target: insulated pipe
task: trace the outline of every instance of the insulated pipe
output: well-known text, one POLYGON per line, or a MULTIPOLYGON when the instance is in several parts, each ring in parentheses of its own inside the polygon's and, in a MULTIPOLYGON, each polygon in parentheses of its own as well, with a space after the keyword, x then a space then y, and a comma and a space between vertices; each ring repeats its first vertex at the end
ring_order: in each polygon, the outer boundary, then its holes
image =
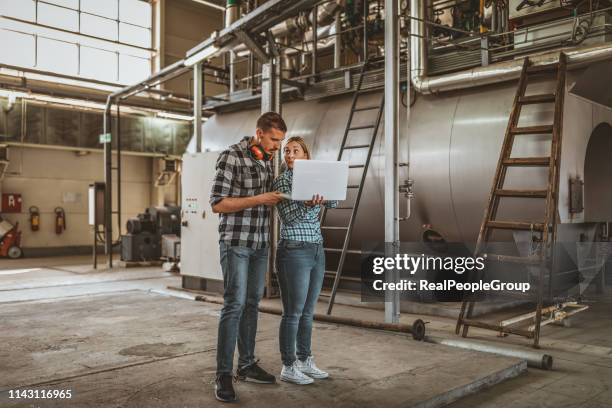
POLYGON ((225 28, 229 27, 233 23, 239 18, 240 2, 239 0, 227 0, 225 12, 225 28))
MULTIPOLYGON (((327 33, 335 34, 334 27, 336 24, 334 21, 335 14, 341 12, 340 1, 334 1, 317 6, 317 37, 327 36, 327 33)), ((312 16, 310 18, 298 17, 288 19, 274 26, 270 30, 274 38, 281 38, 289 35, 297 30, 305 31, 304 36, 304 41, 310 41, 312 38, 312 30, 307 30, 314 20, 312 16)), ((244 44, 240 44, 232 49, 240 56, 245 55, 244 51, 248 50, 244 44)), ((327 48, 333 43, 334 37, 330 37, 326 43, 323 43, 323 48, 327 48)), ((291 48, 286 51, 291 51, 291 48)))
POLYGON ((523 350, 496 345, 483 342, 479 342, 459 339, 449 339, 440 337, 426 336, 424 340, 427 342, 469 350, 484 352, 501 355, 509 357, 514 357, 526 360, 528 366, 545 370, 551 370, 553 363, 553 356, 546 354, 528 350, 523 350))
MULTIPOLYGON (((225 12, 225 28, 229 27, 232 24, 237 21, 240 15, 240 4, 239 0, 227 0, 225 12)), ((229 92, 230 94, 235 92, 235 66, 236 54, 232 49, 229 53, 229 75, 230 79, 229 86, 229 92)))
MULTIPOLYGON (((415 320, 412 325, 402 324, 393 324, 369 321, 351 318, 326 315, 315 313, 313 316, 314 320, 330 323, 342 324, 357 327, 405 333, 411 333, 414 340, 422 340, 426 338, 425 333, 425 323, 420 319, 415 320)), ((225 304, 223 299, 199 295, 194 300, 221 305, 225 304)), ((259 305, 258 310, 263 313, 282 315, 282 309, 268 306, 259 305)))
POLYGON ((334 61, 333 65, 334 69, 340 68, 341 64, 341 34, 339 34, 341 31, 341 12, 337 11, 335 15, 334 27, 334 31, 335 35, 333 45, 334 43, 334 61))
MULTIPOLYGON (((336 34, 335 23, 327 26, 318 27, 317 32, 317 37, 321 38, 317 43, 317 51, 326 50, 335 45, 336 41, 340 36, 336 34)), ((233 49, 237 56, 242 57, 247 56, 250 52, 244 44, 241 44, 233 49)), ((283 55, 294 55, 301 51, 295 47, 287 48, 283 50, 283 55)), ((305 43, 312 41, 312 36, 313 34, 312 29, 306 32, 305 31, 303 38, 305 43)), ((302 52, 304 53, 308 51, 307 47, 303 47, 302 52)))
MULTIPOLYGON (((473 87, 518 79, 521 73, 523 62, 523 58, 493 64, 483 67, 479 67, 468 70, 432 77, 426 76, 427 48, 426 42, 425 5, 422 0, 411 0, 410 5, 411 30, 410 45, 410 53, 412 64, 410 72, 412 84, 417 92, 427 94, 473 87)), ((567 58, 568 67, 579 67, 587 64, 612 58, 612 42, 594 46, 566 48, 552 51, 529 57, 533 65, 544 65, 558 62, 560 51, 564 52, 567 58)))

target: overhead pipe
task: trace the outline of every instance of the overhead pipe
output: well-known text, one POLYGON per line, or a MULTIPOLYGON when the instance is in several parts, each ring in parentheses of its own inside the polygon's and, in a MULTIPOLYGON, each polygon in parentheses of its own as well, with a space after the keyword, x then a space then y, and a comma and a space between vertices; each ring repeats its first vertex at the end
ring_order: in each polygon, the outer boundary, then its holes
MULTIPOLYGON (((317 42, 317 50, 319 51, 326 50, 334 46, 341 35, 336 35, 336 25, 333 23, 329 25, 317 28, 317 37, 320 38, 317 42)), ((301 51, 298 47, 292 47, 283 49, 283 56, 291 56, 301 52, 308 52, 308 48, 304 47, 301 51)), ((248 56, 250 52, 243 43, 233 49, 237 56, 242 57, 248 56)), ((309 30, 304 33, 303 38, 305 43, 311 42, 313 37, 313 30, 309 30)))
MULTIPOLYGON (((427 77, 427 31, 425 21, 425 2, 421 0, 410 0, 411 33, 410 40, 410 56, 411 62, 410 79, 416 91, 423 94, 427 94, 468 88, 518 79, 521 73, 523 62, 522 58, 488 65, 458 72, 432 77, 427 77)), ((528 57, 534 66, 558 63, 560 51, 566 54, 568 67, 579 68, 587 64, 612 58, 612 43, 584 47, 568 47, 528 57)))
MULTIPOLYGON (((286 20, 274 26, 270 30, 274 38, 280 38, 287 37, 299 30, 304 32, 304 41, 308 42, 312 40, 312 29, 310 28, 313 24, 314 19, 312 16, 308 17, 301 15, 286 20)), ((317 37, 324 37, 337 32, 335 28, 336 24, 334 20, 337 13, 341 12, 341 6, 344 0, 337 0, 316 7, 317 11, 317 37)), ((248 49, 245 44, 240 44, 232 49, 238 56, 244 56, 248 54, 248 49)), ((326 39, 318 42, 318 49, 325 49, 333 45, 333 40, 326 39)), ((286 50, 291 52, 291 49, 286 50)))

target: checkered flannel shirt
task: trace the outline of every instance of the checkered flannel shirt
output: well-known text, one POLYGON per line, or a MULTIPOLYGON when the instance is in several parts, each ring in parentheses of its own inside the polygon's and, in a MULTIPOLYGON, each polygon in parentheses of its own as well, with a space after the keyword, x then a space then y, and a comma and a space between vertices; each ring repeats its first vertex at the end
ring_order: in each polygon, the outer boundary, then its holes
MULTIPOLYGON (((216 172, 209 201, 212 207, 226 197, 248 197, 271 191, 273 176, 272 163, 253 159, 247 150, 251 137, 244 137, 239 143, 232 145, 220 154, 216 164, 216 172)), ((267 248, 269 244, 269 230, 270 208, 263 204, 236 212, 219 214, 220 221, 218 230, 220 235, 219 240, 231 246, 243 246, 255 249, 267 248)))
MULTIPOLYGON (((323 239, 321 231, 319 218, 320 206, 307 207, 302 201, 284 200, 277 204, 278 212, 282 222, 280 236, 281 239, 309 242, 314 243, 322 243, 323 239)), ((293 171, 289 168, 277 178, 273 184, 273 190, 278 191, 282 193, 291 194, 293 175, 293 171)), ((327 201, 324 205, 328 208, 335 208, 337 205, 337 201, 327 201)))

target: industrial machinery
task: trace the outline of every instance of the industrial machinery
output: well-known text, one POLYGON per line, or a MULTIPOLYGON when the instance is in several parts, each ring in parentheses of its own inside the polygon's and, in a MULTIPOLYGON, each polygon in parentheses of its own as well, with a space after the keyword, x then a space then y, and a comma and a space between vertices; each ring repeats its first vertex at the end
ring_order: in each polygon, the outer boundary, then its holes
POLYGON ((14 226, 10 223, 0 217, 0 257, 7 257, 13 259, 22 258, 23 254, 21 247, 21 231, 18 229, 19 225, 17 222, 14 226))
POLYGON ((170 206, 164 207, 150 207, 136 217, 128 220, 126 224, 127 234, 122 236, 122 246, 121 260, 128 262, 157 261, 163 257, 170 260, 177 260, 180 246, 180 207, 170 206))
MULTIPOLYGON (((548 296, 555 298, 580 297, 596 274, 584 259, 597 242, 602 223, 612 222, 611 179, 600 174, 611 174, 608 136, 612 112, 589 97, 573 95, 573 83, 582 84, 582 90, 598 91, 592 80, 609 81, 609 75, 585 75, 612 58, 611 1, 536 1, 484 0, 478 1, 418 0, 402 1, 399 10, 399 78, 386 78, 385 68, 372 66, 360 75, 365 63, 383 57, 389 42, 384 40, 386 12, 383 1, 354 0, 322 2, 269 0, 255 8, 252 1, 235 2, 227 11, 226 27, 188 52, 183 61, 122 92, 144 89, 174 72, 191 68, 194 73, 195 134, 183 159, 183 286, 191 276, 208 283, 189 286, 210 289, 210 283, 221 284, 217 244, 217 217, 211 217, 208 199, 217 153, 254 131, 254 124, 262 109, 280 109, 270 102, 282 96, 282 112, 292 135, 303 136, 317 160, 335 160, 342 149, 342 140, 351 111, 378 105, 376 91, 398 89, 403 107, 396 116, 399 122, 396 181, 402 194, 399 211, 400 241, 421 242, 424 225, 447 243, 460 243, 473 252, 485 210, 524 59, 535 68, 558 63, 561 53, 567 57, 566 85, 563 89, 563 144, 558 172, 559 186, 554 221, 557 225, 558 273, 548 296), (227 93, 202 99, 202 82, 207 74, 203 64, 224 54, 229 77, 227 93), (209 117, 201 128, 200 105, 209 117), (353 106, 355 92, 359 93, 360 106, 353 106), (283 13, 295 6, 295 14, 283 13)), ((343 245, 347 217, 337 210, 326 215, 325 247, 344 249, 339 252, 327 251, 327 288, 338 273, 339 259, 345 258, 339 289, 359 290, 360 251, 364 242, 385 242, 384 191, 389 190, 384 167, 391 159, 379 137, 373 149, 352 149, 343 160, 362 164, 371 155, 360 204, 353 220, 349 245, 343 245)), ((547 183, 547 170, 534 165, 510 168, 505 177, 510 190, 534 190, 547 183)), ((528 197, 511 197, 498 208, 497 217, 524 223, 537 218, 542 209, 528 197)), ((496 238, 518 256, 526 256, 539 243, 531 230, 503 230, 496 238)), ((512 153, 518 157, 550 157, 550 138, 538 134, 515 140, 512 153)), ((549 104, 530 104, 522 109, 519 126, 529 128, 552 122, 555 109, 549 104)), ((352 124, 351 145, 370 145, 375 109, 352 124)), ((536 77, 523 97, 555 93, 555 80, 536 77)), ((349 180, 349 185, 361 185, 357 165, 349 180)), ((517 275, 533 282, 530 269, 522 268, 517 275)), ((350 195, 343 207, 353 207, 356 194, 350 195)))

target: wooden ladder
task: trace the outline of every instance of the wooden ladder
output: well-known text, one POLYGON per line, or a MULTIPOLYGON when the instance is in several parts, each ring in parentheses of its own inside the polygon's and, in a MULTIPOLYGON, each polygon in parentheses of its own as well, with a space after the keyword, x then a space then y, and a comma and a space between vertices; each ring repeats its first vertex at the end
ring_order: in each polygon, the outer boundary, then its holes
POLYGON ((533 66, 527 57, 525 58, 506 132, 483 220, 481 225, 475 250, 475 256, 486 256, 487 261, 512 263, 539 266, 537 288, 537 304, 535 312, 535 323, 530 329, 524 330, 500 324, 492 324, 472 319, 475 302, 474 298, 464 299, 461 308, 456 327, 457 335, 463 327, 462 336, 466 337, 470 326, 497 331, 501 333, 518 334, 534 340, 534 347, 538 348, 540 328, 542 319, 543 293, 545 271, 549 270, 549 290, 552 290, 553 263, 557 229, 557 215, 559 188, 559 175, 561 151, 563 113, 566 70, 566 56, 561 52, 558 63, 533 66), (541 244, 535 254, 525 257, 490 254, 486 252, 492 230, 523 230, 539 232, 541 244), (501 199, 506 197, 517 197, 546 200, 544 219, 536 222, 503 221, 496 218, 501 199), (530 190, 508 189, 504 188, 508 167, 529 167, 539 166, 548 168, 548 177, 546 189, 530 190), (550 133, 552 137, 550 157, 511 157, 514 140, 517 135, 537 135, 550 133), (554 117, 552 125, 545 125, 518 127, 522 107, 529 104, 543 104, 554 103, 554 117), (529 76, 556 73, 556 94, 544 94, 525 96, 529 76))

